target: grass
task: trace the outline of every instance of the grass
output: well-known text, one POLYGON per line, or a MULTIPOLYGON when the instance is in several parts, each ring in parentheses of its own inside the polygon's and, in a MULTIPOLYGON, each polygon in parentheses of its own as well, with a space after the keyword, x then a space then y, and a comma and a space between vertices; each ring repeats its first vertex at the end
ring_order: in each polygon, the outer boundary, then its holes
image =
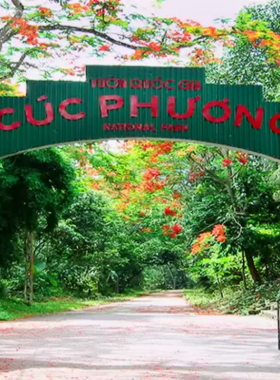
POLYGON ((26 305, 21 299, 0 299, 0 321, 16 320, 15 319, 56 313, 73 310, 81 309, 87 307, 100 305, 112 302, 118 302, 127 300, 134 297, 140 296, 148 292, 133 291, 133 292, 126 294, 117 295, 110 297, 103 298, 96 300, 86 300, 69 297, 52 298, 44 302, 36 302, 31 306, 26 305))
POLYGON ((210 293, 208 292, 203 289, 188 289, 184 291, 184 296, 192 305, 197 307, 203 310, 212 309, 219 309, 219 296, 215 293, 210 293))

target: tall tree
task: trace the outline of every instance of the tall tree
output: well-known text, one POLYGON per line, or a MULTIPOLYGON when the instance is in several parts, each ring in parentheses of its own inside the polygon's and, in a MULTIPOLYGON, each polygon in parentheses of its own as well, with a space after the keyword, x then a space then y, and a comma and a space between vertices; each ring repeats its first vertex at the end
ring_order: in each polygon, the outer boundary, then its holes
POLYGON ((5 193, 6 197, 0 201, 1 213, 10 221, 18 228, 22 229, 24 237, 25 275, 25 299, 28 304, 33 303, 33 282, 34 252, 36 233, 41 219, 45 225, 45 231, 51 231, 57 224, 60 214, 71 201, 74 191, 75 172, 71 162, 60 152, 56 148, 49 149, 28 153, 9 158, 3 160, 0 172, 1 184, 1 192, 5 193))
POLYGON ((280 31, 279 19, 280 15, 280 0, 273 0, 261 4, 257 4, 241 9, 234 26, 239 30, 243 32, 232 41, 224 50, 223 55, 219 64, 213 64, 208 67, 208 79, 216 83, 228 84, 261 85, 264 89, 264 95, 266 99, 274 101, 280 99, 280 88, 279 84, 280 76, 279 60, 271 59, 274 54, 275 58, 279 53, 280 31), (271 32, 271 36, 278 39, 278 46, 273 46, 273 40, 262 40, 262 32, 269 29, 271 32), (250 32, 250 25, 254 26, 250 32))
POLYGON ((187 160, 189 167, 189 180, 193 189, 189 194, 189 202, 186 209, 191 229, 196 230, 198 234, 211 230, 216 223, 225 224, 228 228, 228 233, 231 238, 231 246, 233 250, 236 248, 244 253, 252 279, 256 282, 260 282, 260 276, 253 258, 261 253, 258 244, 258 232, 254 227, 264 224, 272 225, 279 221, 279 203, 273 198, 274 189, 269 180, 271 174, 275 168, 275 164, 260 158, 249 156, 244 153, 228 151, 224 149, 198 146, 188 148, 187 160))

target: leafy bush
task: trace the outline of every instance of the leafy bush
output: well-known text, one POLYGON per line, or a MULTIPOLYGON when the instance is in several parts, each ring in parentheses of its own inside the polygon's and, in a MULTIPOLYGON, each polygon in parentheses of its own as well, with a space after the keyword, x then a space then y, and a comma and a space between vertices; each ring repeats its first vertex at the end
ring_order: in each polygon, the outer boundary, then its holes
POLYGON ((59 278, 65 289, 66 289, 76 295, 81 297, 85 297, 96 298, 98 294, 98 280, 96 272, 94 268, 90 269, 81 267, 80 266, 76 266, 68 270, 66 270, 61 274, 59 278))
POLYGON ((0 279, 0 298, 5 298, 7 295, 7 289, 5 285, 3 280, 1 281, 0 279))

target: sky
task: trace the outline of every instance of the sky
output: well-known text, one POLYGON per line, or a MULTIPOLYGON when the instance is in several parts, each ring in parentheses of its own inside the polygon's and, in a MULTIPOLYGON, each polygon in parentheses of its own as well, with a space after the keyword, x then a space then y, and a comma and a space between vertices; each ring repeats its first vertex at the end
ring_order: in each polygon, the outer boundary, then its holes
POLYGON ((217 18, 234 18, 241 9, 245 6, 256 3, 266 3, 268 0, 260 0, 256 1, 248 0, 165 0, 161 8, 161 9, 151 7, 152 1, 150 0, 127 0, 124 2, 131 4, 135 4, 139 7, 146 10, 148 12, 156 12, 158 16, 169 17, 179 17, 182 19, 192 19, 199 22, 205 26, 209 25, 213 25, 213 20, 217 18))

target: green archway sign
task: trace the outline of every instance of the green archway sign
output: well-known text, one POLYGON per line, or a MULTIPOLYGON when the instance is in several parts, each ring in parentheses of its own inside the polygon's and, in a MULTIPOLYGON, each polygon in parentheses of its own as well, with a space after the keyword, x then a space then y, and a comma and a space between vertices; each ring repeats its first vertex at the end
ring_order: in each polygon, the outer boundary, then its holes
POLYGON ((0 97, 0 158, 33 149, 73 142, 113 139, 158 139, 187 140, 230 147, 280 159, 280 110, 279 103, 263 102, 262 88, 258 86, 234 86, 205 84, 205 70, 193 68, 125 67, 113 66, 87 66, 86 82, 46 81, 28 81, 27 97, 0 97))

